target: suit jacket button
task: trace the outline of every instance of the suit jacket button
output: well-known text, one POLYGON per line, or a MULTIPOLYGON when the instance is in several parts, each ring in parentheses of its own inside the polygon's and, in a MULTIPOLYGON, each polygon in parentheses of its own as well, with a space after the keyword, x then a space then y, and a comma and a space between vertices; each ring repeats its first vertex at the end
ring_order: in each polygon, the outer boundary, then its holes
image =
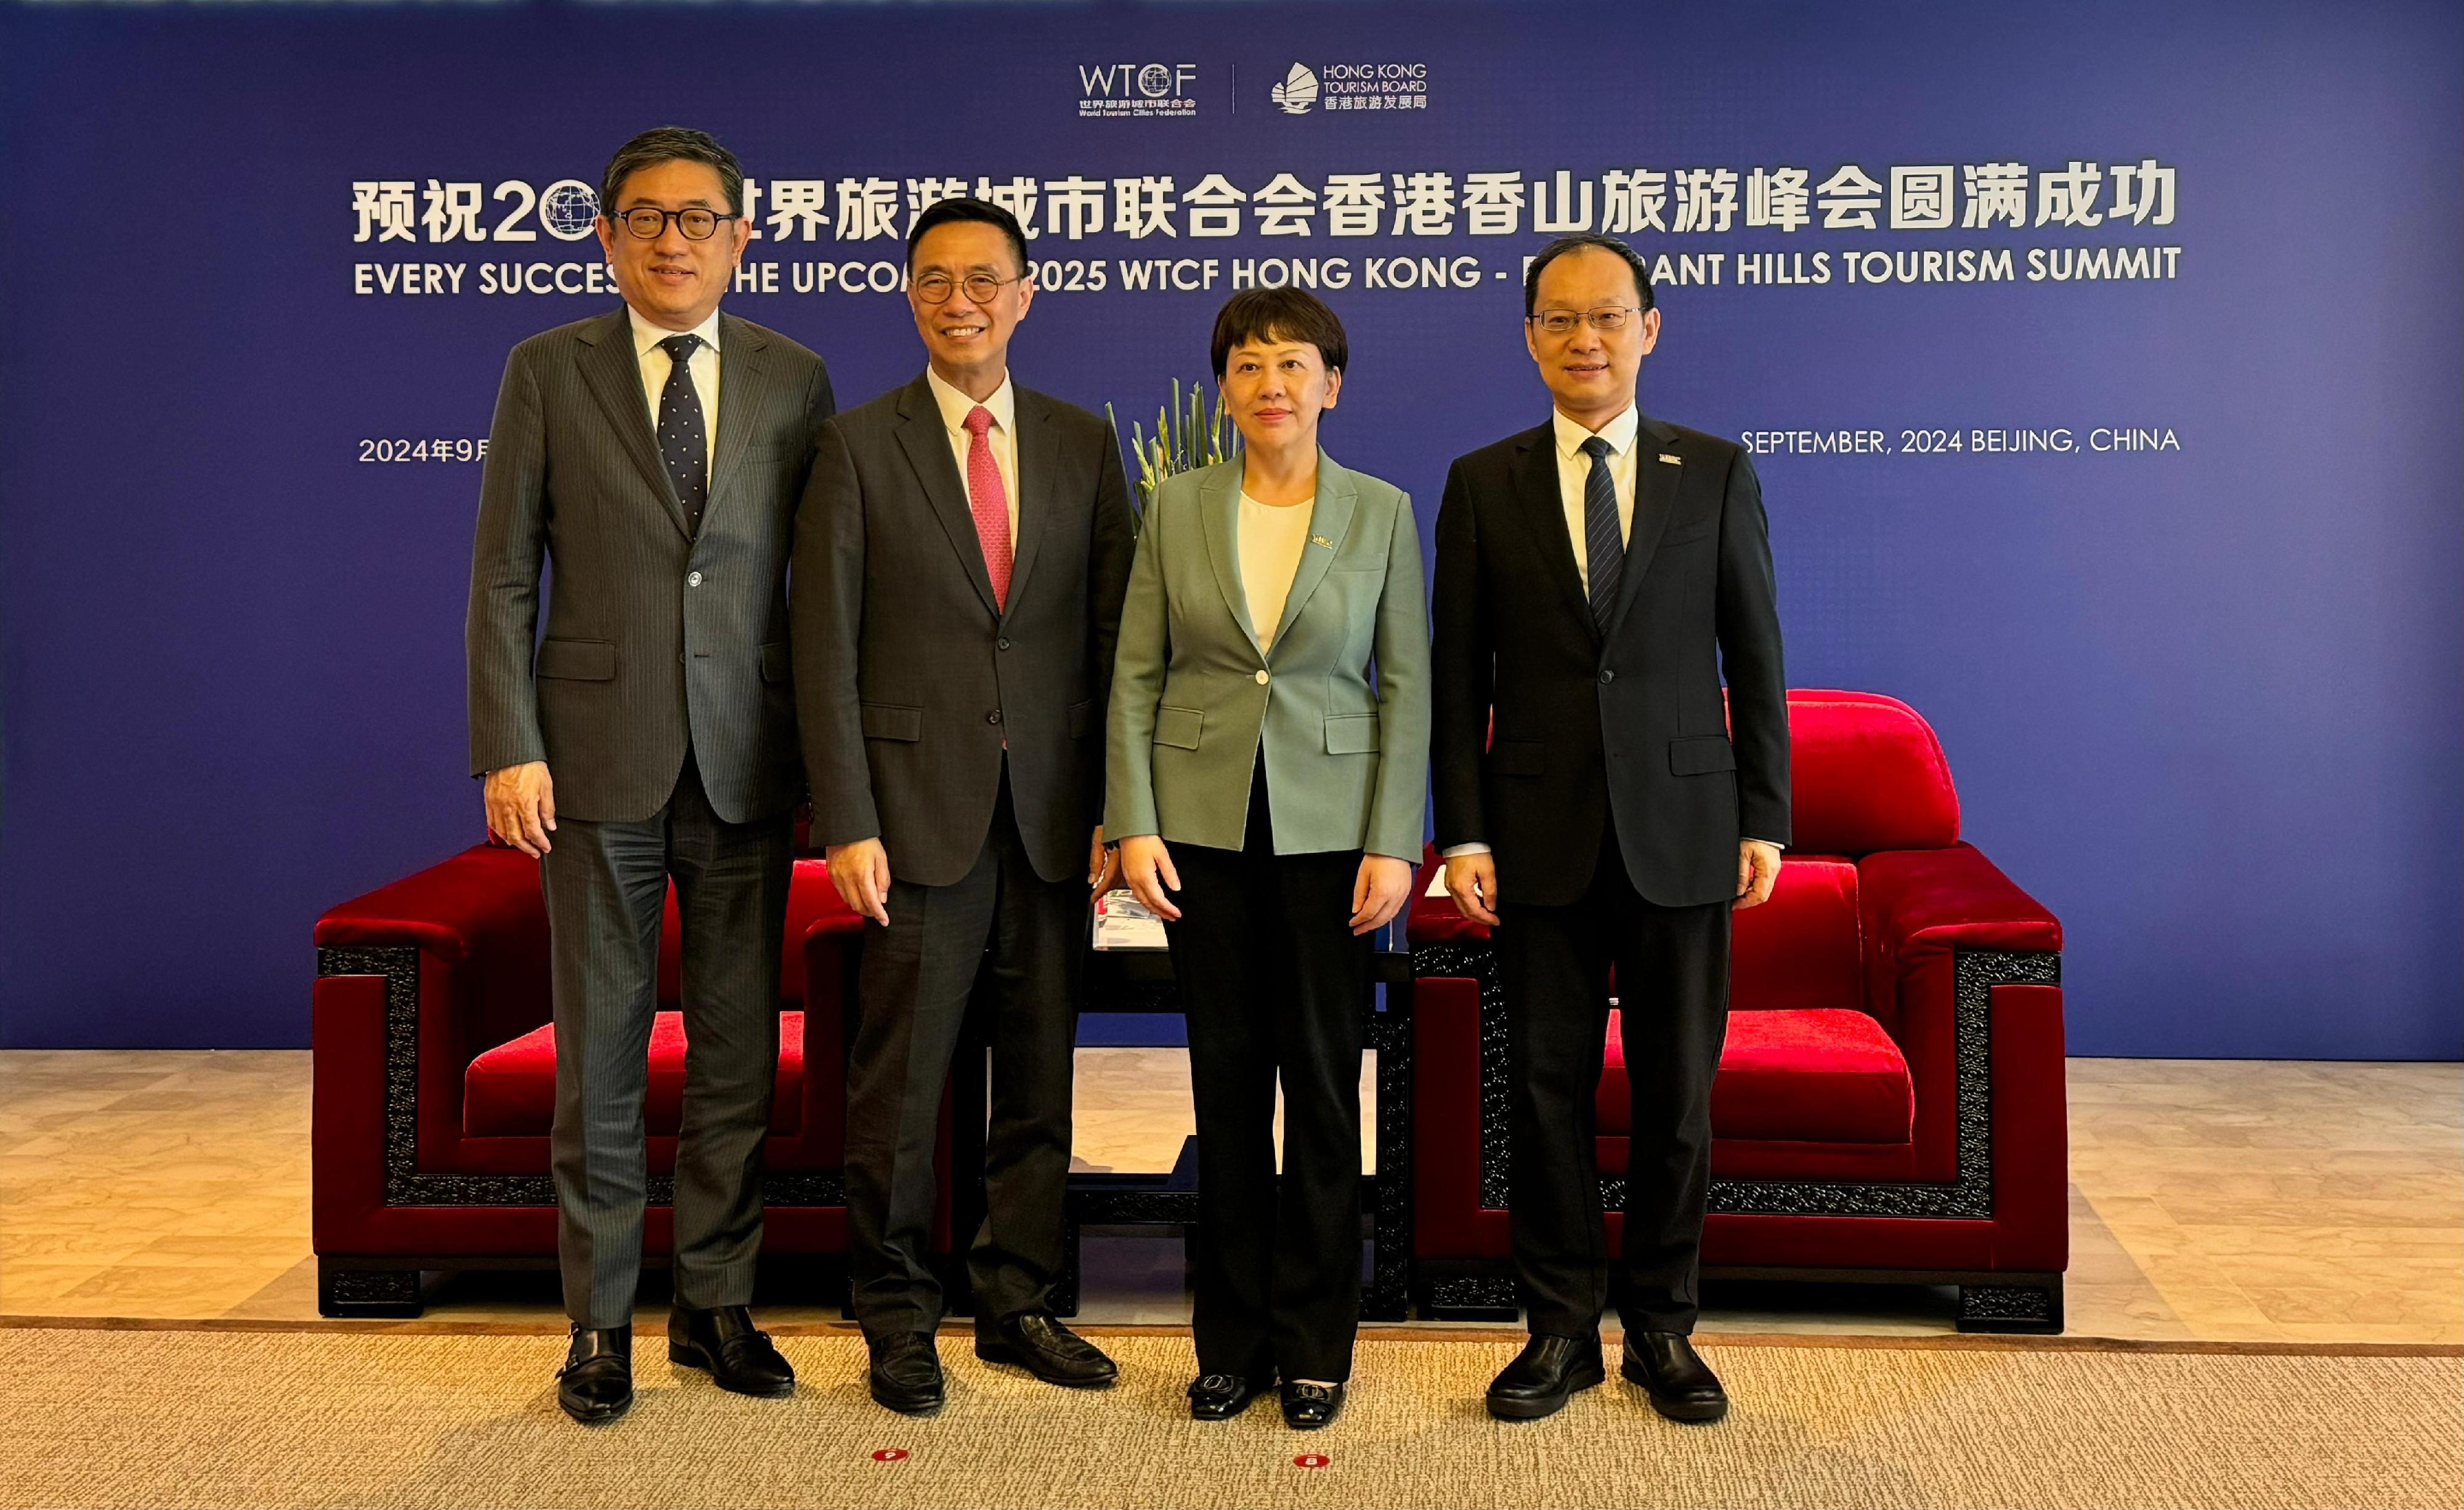
POLYGON ((1002 723, 1002 714, 998 709, 987 713, 986 720, 988 724, 997 725, 1002 723))
POLYGON ((1006 638, 1001 638, 997 641, 997 648, 1003 651, 1008 650, 1011 646, 1011 641, 1006 638))
POLYGON ((1265 686, 1268 684, 1270 680, 1269 672, 1265 669, 1262 668, 1255 673, 1255 681, 1258 685, 1265 686))
POLYGON ((688 574, 686 580, 688 586, 696 587, 700 585, 703 580, 702 573, 695 571, 688 574))
POLYGON ((1616 674, 1613 669, 1601 668, 1598 678, 1601 684, 1606 685, 1614 682, 1616 674))

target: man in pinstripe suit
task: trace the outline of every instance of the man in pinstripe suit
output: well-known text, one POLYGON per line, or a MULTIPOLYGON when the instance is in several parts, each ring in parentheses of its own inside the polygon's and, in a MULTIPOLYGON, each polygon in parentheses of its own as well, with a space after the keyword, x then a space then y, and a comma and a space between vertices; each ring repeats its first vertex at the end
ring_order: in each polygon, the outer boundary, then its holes
POLYGON ((598 233, 627 307, 534 336, 511 354, 492 427, 476 536, 467 629, 473 756, 494 834, 539 860, 550 934, 558 1089, 551 1143, 563 1288, 573 1331, 559 1403, 580 1422, 611 1420, 631 1403, 630 1331, 648 1187, 643 1108, 664 896, 672 880, 682 926, 682 1004, 690 1044, 673 1184, 673 1280, 669 1356, 744 1394, 784 1394, 794 1376, 747 1311, 761 1232, 759 1164, 776 1069, 778 996, 794 805, 802 795, 784 588, 794 514, 833 394, 820 358, 779 334, 716 311, 748 238, 737 161, 705 133, 662 126, 621 147, 602 179, 598 233), (544 635, 536 641, 543 557, 554 570, 544 635))
POLYGON ((1077 985, 1089 939, 1089 900, 1113 869, 1100 832, 1104 710, 1136 531, 1116 439, 1101 418, 1012 382, 1005 354, 1035 295, 1023 229, 1005 208, 961 197, 930 206, 910 229, 908 299, 929 360, 926 373, 825 426, 798 523, 793 615, 804 754, 833 885, 869 920, 848 1079, 846 1157, 854 1311, 868 1338, 871 1397, 891 1410, 926 1414, 946 1398, 935 1337, 945 1302, 926 1251, 936 1193, 933 1163, 942 1087, 972 1005, 993 1041, 984 1171, 986 1216, 968 1255, 979 1354, 1066 1387, 1105 1387, 1117 1377, 1112 1362, 1056 1320, 1049 1296, 1063 1263, 1077 985))

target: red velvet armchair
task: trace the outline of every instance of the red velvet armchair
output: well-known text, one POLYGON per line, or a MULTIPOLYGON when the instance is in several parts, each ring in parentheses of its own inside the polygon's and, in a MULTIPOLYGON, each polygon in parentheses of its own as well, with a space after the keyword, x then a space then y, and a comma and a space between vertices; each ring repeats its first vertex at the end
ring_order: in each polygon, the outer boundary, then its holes
MULTIPOLYGON (((417 1315, 422 1305, 421 1271, 529 1267, 553 1262, 557 1240, 555 1199, 547 1171, 554 1072, 546 924, 536 861, 485 843, 326 912, 315 925, 313 1183, 320 1309, 325 1315, 417 1315)), ((844 1018, 859 923, 841 904, 819 861, 797 861, 791 885, 781 989, 781 1064, 764 1158, 765 1258, 831 1259, 848 1245, 841 1176, 844 1126, 844 1018)), ((647 1112, 651 1177, 645 1257, 664 1256, 671 1241, 671 1193, 685 1043, 677 1003, 676 915, 671 892, 663 930, 660 990, 647 1112)), ((950 1212, 948 1109, 945 1104, 939 1243, 946 1250, 950 1212)))
MULTIPOLYGON (((2067 1253, 2065 1103, 2058 922, 1959 837, 1958 799, 1937 737, 1915 711, 1888 696, 1797 689, 1789 694, 1795 840, 1771 903, 1735 916, 1730 1024, 1713 1096, 1713 1180, 1703 1257, 1709 1275, 1957 1284, 1962 1330, 2059 1331, 2067 1253)), ((1413 1241, 1415 1297, 1425 1311, 1491 1310, 1515 1304, 1507 1262, 1506 1020, 1484 928, 1462 921, 1447 899, 1426 897, 1433 857, 1409 922, 1414 956, 1413 1241)), ((1615 1023, 1598 1097, 1598 1160, 1607 1210, 1622 1207, 1629 1105, 1615 1023)), ((1621 1216, 1609 1215, 1609 1244, 1619 1243, 1621 1216)))

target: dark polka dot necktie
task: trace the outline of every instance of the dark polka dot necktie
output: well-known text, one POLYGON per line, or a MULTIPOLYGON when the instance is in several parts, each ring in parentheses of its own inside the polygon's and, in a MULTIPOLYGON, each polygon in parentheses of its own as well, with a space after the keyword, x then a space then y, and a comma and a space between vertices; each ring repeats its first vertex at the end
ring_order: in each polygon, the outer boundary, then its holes
POLYGON ((697 535, 707 498, 708 444, 704 413, 689 369, 690 360, 702 341, 696 335, 687 334, 667 338, 659 343, 671 358, 671 370, 661 395, 658 413, 658 442, 661 454, 686 514, 689 531, 697 535))

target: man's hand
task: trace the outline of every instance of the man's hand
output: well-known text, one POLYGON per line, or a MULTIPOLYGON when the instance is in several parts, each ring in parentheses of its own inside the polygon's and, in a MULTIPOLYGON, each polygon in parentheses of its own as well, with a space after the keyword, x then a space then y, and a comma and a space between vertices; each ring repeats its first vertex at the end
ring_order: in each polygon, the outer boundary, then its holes
POLYGON ((1469 920, 1494 927, 1501 921, 1495 909, 1499 900, 1498 882, 1493 852, 1480 852, 1452 857, 1445 861, 1446 887, 1461 915, 1469 920))
POLYGON ((849 909, 885 927, 890 924, 885 902, 891 884, 890 866, 883 844, 877 837, 825 846, 826 866, 834 887, 849 909))
POLYGON ((1118 864, 1117 858, 1105 843, 1102 825, 1098 824, 1093 830, 1089 856, 1088 879, 1090 894, 1099 895, 1109 888, 1117 874, 1118 864))
POLYGON ((1411 863, 1397 858, 1365 853, 1358 869, 1353 897, 1352 930, 1356 937, 1385 927, 1409 902, 1415 869, 1411 863))
POLYGON ((1741 910, 1760 905, 1770 899, 1782 864, 1782 851, 1777 845, 1756 840, 1744 840, 1740 843, 1737 894, 1733 909, 1741 910))
POLYGON ((1177 892, 1180 883, 1166 845, 1158 835, 1141 835, 1123 840, 1118 846, 1121 877, 1141 904, 1163 919, 1178 921, 1182 912, 1169 898, 1166 890, 1177 892))
POLYGON ((547 835, 557 828, 551 776, 545 761, 536 761, 495 769, 485 776, 483 800, 489 829, 497 839, 536 860, 553 848, 547 835))

